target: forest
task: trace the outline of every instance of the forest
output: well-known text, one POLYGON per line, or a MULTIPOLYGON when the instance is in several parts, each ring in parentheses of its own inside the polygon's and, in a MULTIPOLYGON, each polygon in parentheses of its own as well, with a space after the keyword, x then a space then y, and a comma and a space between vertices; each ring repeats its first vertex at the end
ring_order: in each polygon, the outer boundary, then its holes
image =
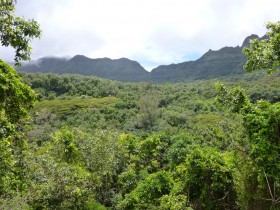
MULTIPOLYGON (((19 72, 0 59, 0 209, 127 209, 164 209, 168 210, 207 209, 280 209, 280 74, 279 70, 280 22, 267 24, 269 39, 251 41, 250 47, 243 50, 248 59, 244 68, 252 73, 220 79, 194 81, 185 83, 174 83, 156 84, 147 82, 129 83, 108 80, 92 76, 84 76, 75 74, 29 73, 19 72)), ((30 57, 29 38, 39 37, 41 33, 37 22, 14 18, 10 15, 14 10, 13 4, 7 5, 1 1, 1 40, 6 46, 10 45, 16 49, 15 61, 19 64, 30 57), (25 31, 18 35, 19 30, 25 31)))

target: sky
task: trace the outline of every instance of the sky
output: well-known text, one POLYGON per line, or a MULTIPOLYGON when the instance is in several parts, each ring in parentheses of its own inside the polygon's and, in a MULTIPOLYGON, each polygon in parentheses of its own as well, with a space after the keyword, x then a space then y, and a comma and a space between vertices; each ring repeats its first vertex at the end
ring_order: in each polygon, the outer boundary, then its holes
MULTIPOLYGON (((43 32, 41 39, 32 41, 32 61, 46 56, 67 57, 72 57, 77 54, 84 55, 90 58, 99 58, 108 57, 114 59, 125 57, 139 62, 145 69, 150 70, 160 65, 183 62, 197 59, 210 49, 217 50, 225 46, 241 46, 244 39, 251 34, 264 35, 266 31, 265 25, 268 21, 275 22, 280 20, 280 0, 275 0, 17 0, 16 15, 29 19, 35 19, 40 25, 43 32)), ((1 59, 9 61, 13 60, 14 53, 12 49, 0 47, 1 59)))

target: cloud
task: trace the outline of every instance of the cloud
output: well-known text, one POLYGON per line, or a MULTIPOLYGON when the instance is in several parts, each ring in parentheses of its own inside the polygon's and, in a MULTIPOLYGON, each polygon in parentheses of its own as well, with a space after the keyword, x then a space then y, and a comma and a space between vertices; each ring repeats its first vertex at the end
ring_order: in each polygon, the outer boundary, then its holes
MULTIPOLYGON (((58 1, 52 0, 18 0, 17 9, 17 14, 29 18, 33 18, 39 22, 43 31, 43 36, 41 40, 32 42, 33 50, 32 58, 36 59, 43 56, 59 56, 81 54, 94 58, 101 57, 107 57, 116 58, 125 57, 136 60, 149 69, 164 64, 183 62, 187 59, 193 59, 197 58, 210 49, 217 50, 224 46, 234 46, 241 45, 245 37, 253 33, 263 35, 266 31, 264 24, 268 21, 280 21, 280 0, 230 0, 226 1, 216 0, 138 0, 79 0, 62 0, 58 1)), ((6 50, 4 58, 9 58, 12 53, 6 50)))

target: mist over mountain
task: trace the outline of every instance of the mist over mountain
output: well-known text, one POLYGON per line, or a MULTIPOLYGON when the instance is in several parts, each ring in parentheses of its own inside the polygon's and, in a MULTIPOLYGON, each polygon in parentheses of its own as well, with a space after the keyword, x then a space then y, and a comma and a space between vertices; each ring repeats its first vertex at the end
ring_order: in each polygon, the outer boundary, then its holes
MULTIPOLYGON (((148 81, 159 83, 170 82, 179 82, 197 80, 218 78, 218 77, 238 75, 244 74, 243 66, 245 63, 247 58, 242 52, 242 48, 249 46, 249 40, 252 39, 259 38, 258 36, 253 34, 245 39, 242 46, 230 47, 224 47, 216 51, 211 50, 211 49, 198 59, 194 61, 189 61, 176 64, 162 65, 155 68, 150 72, 146 71, 138 62, 124 58, 117 59, 101 58, 92 59, 82 55, 77 55, 70 59, 51 57, 45 57, 35 61, 26 64, 19 68, 20 71, 35 72, 49 72, 61 74, 70 73, 85 75, 92 75, 108 79, 131 82, 148 81)), ((263 37, 259 39, 266 39, 263 37)))
POLYGON ((19 68, 20 71, 35 72, 48 72, 62 74, 69 73, 85 75, 94 75, 100 77, 114 80, 125 81, 143 81, 147 79, 148 73, 138 62, 130 60, 126 58, 115 59, 105 58, 92 59, 82 55, 77 55, 70 59, 54 58, 56 57, 48 58, 42 58, 37 61, 39 62, 32 62, 25 65, 19 68))

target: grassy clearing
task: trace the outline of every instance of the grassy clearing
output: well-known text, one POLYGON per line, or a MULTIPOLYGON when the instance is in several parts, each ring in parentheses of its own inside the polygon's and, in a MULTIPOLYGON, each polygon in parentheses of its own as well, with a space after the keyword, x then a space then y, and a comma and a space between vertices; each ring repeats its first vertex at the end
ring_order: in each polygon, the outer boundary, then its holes
POLYGON ((59 99, 47 101, 47 100, 42 101, 35 104, 34 110, 35 112, 39 112, 40 110, 45 109, 49 111, 58 116, 61 116, 70 114, 78 110, 81 110, 91 108, 98 108, 104 106, 110 105, 120 101, 121 100, 115 97, 94 98, 79 98, 75 97, 75 98, 68 100, 59 100, 59 99))

